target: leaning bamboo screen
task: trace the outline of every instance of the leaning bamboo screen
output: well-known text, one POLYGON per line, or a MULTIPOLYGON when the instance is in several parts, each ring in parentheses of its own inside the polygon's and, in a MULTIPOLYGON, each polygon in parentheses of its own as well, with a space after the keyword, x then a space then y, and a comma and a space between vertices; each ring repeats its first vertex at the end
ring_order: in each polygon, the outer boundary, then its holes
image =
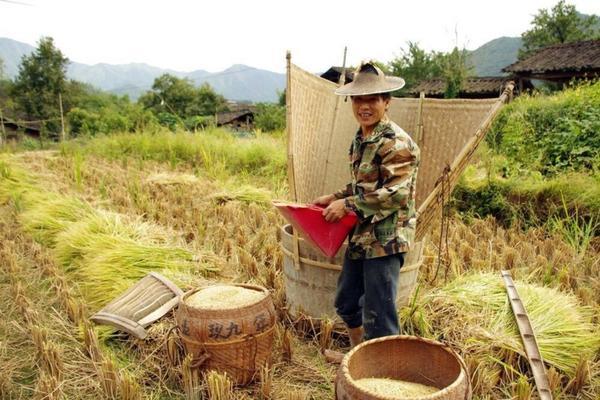
MULTIPOLYGON (((335 84, 305 71, 289 62, 288 67, 288 86, 286 91, 288 110, 287 120, 288 128, 288 169, 292 193, 297 201, 308 202, 323 194, 331 193, 349 183, 348 151, 351 141, 358 127, 352 114, 350 102, 334 94, 335 84)), ((486 130, 503 103, 510 95, 512 87, 508 88, 500 98, 479 100, 463 99, 442 100, 436 99, 393 98, 388 113, 391 119, 411 135, 421 147, 421 161, 417 181, 417 206, 419 210, 419 221, 417 237, 421 238, 425 233, 434 214, 441 206, 442 201, 437 197, 442 188, 441 177, 446 180, 444 190, 451 191, 470 156, 484 136, 486 130), (443 172, 448 166, 447 175, 443 172)))

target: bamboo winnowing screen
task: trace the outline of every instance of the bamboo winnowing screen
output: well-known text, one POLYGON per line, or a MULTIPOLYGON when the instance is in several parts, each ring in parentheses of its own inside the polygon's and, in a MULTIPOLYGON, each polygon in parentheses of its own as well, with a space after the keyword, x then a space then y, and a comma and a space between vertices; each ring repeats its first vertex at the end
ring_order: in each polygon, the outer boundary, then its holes
MULTIPOLYGON (((298 202, 309 202, 320 195, 331 193, 345 186, 351 179, 348 164, 348 149, 358 126, 352 114, 350 102, 334 94, 335 84, 309 73, 290 63, 288 70, 288 87, 286 92, 288 109, 288 156, 291 190, 298 202)), ((471 100, 463 99, 442 100, 436 99, 393 98, 387 115, 416 140, 421 149, 421 160, 417 181, 417 206, 421 215, 426 214, 425 222, 419 216, 419 222, 429 223, 434 210, 439 208, 440 204, 432 198, 432 194, 439 189, 439 181, 447 165, 451 167, 447 179, 450 186, 445 189, 451 190, 465 166, 465 162, 478 144, 504 99, 504 95, 498 99, 471 100)))

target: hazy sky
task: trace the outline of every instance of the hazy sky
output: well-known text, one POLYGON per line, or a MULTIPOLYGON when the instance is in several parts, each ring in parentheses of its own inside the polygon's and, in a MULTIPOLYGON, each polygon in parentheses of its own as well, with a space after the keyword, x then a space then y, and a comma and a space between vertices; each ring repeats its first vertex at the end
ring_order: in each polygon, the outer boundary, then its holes
MULTIPOLYGON (((237 63, 278 72, 285 72, 285 50, 291 50, 293 62, 309 71, 320 72, 332 65, 341 65, 344 46, 348 46, 348 64, 356 64, 362 59, 371 58, 387 61, 400 54, 407 41, 414 41, 427 50, 447 51, 457 44, 468 49, 474 49, 492 39, 502 36, 518 36, 529 28, 532 17, 540 8, 551 8, 559 0, 461 0, 443 1, 421 0, 412 1, 362 0, 327 1, 217 0, 209 1, 185 0, 0 0, 0 37, 6 37, 34 45, 41 36, 52 36, 55 43, 70 60, 87 64, 105 63, 120 64, 139 62, 180 71, 200 69, 217 72, 237 63)), ((600 0, 570 0, 583 14, 600 14, 600 0)))

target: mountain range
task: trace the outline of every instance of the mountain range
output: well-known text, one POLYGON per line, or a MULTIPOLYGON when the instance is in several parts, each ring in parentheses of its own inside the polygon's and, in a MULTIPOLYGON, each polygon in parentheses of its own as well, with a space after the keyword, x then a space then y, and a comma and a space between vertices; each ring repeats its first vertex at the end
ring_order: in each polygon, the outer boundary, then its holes
MULTIPOLYGON (((278 98, 278 93, 285 89, 285 75, 240 64, 233 65, 223 71, 212 73, 201 69, 190 72, 183 72, 160 68, 141 63, 114 65, 103 63, 92 65, 70 62, 67 71, 68 78, 84 82, 103 90, 120 95, 127 95, 136 100, 141 94, 150 89, 156 77, 166 73, 182 78, 188 78, 195 84, 209 83, 216 92, 231 100, 258 102, 275 102, 278 98)), ((517 60, 517 54, 521 44, 521 39, 517 37, 502 37, 493 40, 474 50, 469 52, 470 63, 473 67, 473 73, 478 76, 495 76, 502 75, 501 69, 517 60)), ((17 76, 21 58, 36 50, 33 46, 7 38, 0 38, 0 57, 4 64, 4 72, 11 78, 17 76)), ((330 66, 324 66, 326 70, 330 66)))

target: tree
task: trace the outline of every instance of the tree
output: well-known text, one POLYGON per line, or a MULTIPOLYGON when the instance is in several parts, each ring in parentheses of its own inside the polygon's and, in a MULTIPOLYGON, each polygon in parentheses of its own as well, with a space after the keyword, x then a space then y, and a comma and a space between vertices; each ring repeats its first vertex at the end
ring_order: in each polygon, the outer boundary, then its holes
POLYGON ((532 28, 522 34, 523 45, 519 53, 519 59, 522 59, 538 49, 551 45, 556 44, 591 39, 600 38, 600 32, 597 27, 598 19, 595 15, 591 16, 584 16, 578 13, 574 5, 566 4, 564 0, 560 0, 549 12, 547 9, 540 9, 537 15, 535 15, 532 23, 532 28))
POLYGON ((216 93, 213 89, 208 83, 204 83, 198 88, 196 96, 195 107, 195 115, 213 115, 218 112, 227 110, 226 101, 224 97, 216 93))
POLYGON ((157 116, 169 114, 173 117, 159 118, 160 120, 169 121, 168 125, 172 126, 172 119, 174 118, 181 123, 185 120, 191 117, 213 115, 217 112, 225 109, 226 102, 223 96, 217 94, 207 82, 198 88, 193 85, 192 80, 179 78, 169 74, 164 74, 154 80, 151 91, 146 92, 138 101, 144 108, 149 109, 157 116))
POLYGON ((66 82, 66 69, 68 60, 59 49, 55 47, 51 37, 44 37, 39 40, 37 49, 28 56, 24 56, 19 67, 19 72, 14 84, 13 95, 17 104, 21 110, 27 114, 30 119, 44 120, 43 127, 47 132, 56 133, 60 130, 59 94, 65 92, 66 82))
POLYGON ((433 51, 429 53, 419 47, 417 43, 408 41, 408 50, 402 49, 402 55, 392 60, 387 67, 388 71, 393 75, 402 77, 406 83, 405 87, 393 95, 404 95, 413 87, 417 85, 420 81, 434 78, 438 78, 442 76, 442 69, 439 60, 440 54, 433 51))
POLYGON ((277 104, 269 103, 258 103, 256 107, 256 112, 254 122, 255 127, 265 132, 280 131, 285 129, 286 119, 286 112, 285 107, 277 104))
POLYGON ((444 79, 446 84, 445 95, 446 98, 452 98, 457 97, 465 80, 471 72, 467 65, 467 57, 468 53, 466 49, 459 50, 457 46, 450 53, 434 52, 436 51, 427 52, 419 47, 415 42, 408 42, 408 50, 402 50, 403 55, 394 59, 387 65, 387 70, 393 75, 402 77, 406 82, 405 87, 400 90, 393 93, 394 96, 401 96, 405 95, 414 87, 424 80, 439 78, 444 79))
POLYGON ((446 85, 444 96, 446 98, 456 98, 459 94, 464 82, 470 74, 471 70, 467 65, 467 59, 468 53, 466 49, 459 50, 458 47, 455 47, 451 52, 439 55, 437 62, 441 70, 441 76, 444 78, 446 85))

